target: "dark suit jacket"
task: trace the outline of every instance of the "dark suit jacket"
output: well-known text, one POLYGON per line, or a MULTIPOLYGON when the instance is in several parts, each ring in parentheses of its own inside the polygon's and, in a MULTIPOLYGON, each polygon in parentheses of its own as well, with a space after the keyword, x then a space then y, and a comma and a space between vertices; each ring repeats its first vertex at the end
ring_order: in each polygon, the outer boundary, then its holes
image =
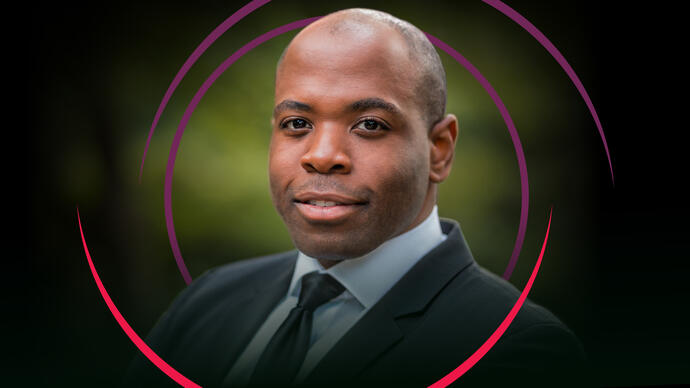
MULTIPOLYGON (((424 257, 361 318, 322 359, 305 381, 309 386, 428 386, 455 368, 481 346, 503 320, 521 293, 507 282, 483 269, 474 261, 457 223, 443 219, 441 228, 449 237, 424 257)), ((284 253, 233 263, 208 271, 181 293, 145 340, 162 358, 187 377, 205 387, 221 386, 236 360, 269 314, 287 292, 297 257, 297 251, 284 253)), ((528 300, 504 335, 481 361, 455 383, 459 386, 581 386, 585 373, 582 347, 574 335, 552 313, 528 300)), ((125 381, 126 386, 167 386, 173 382, 140 355, 132 362, 125 381)))

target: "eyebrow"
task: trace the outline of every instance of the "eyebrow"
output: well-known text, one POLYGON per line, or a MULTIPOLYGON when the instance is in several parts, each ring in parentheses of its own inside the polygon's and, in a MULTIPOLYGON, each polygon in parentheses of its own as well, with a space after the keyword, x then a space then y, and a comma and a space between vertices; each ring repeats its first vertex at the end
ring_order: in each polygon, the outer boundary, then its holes
POLYGON ((363 111, 373 109, 380 109, 395 114, 399 114, 401 113, 397 106, 380 98, 373 97, 367 98, 356 101, 347 106, 347 110, 353 112, 363 111))
POLYGON ((314 110, 310 105, 300 102, 292 100, 284 100, 274 107, 273 116, 276 116, 282 112, 288 110, 295 110, 299 111, 310 112, 314 110))
MULTIPOLYGON (((375 109, 380 109, 397 115, 401 114, 400 109, 395 105, 380 98, 375 97, 371 97, 355 101, 347 106, 346 110, 350 112, 357 112, 375 109)), ((309 105, 305 103, 287 99, 289 100, 284 100, 275 106, 273 113, 274 117, 287 110, 293 110, 305 112, 312 112, 313 108, 309 105)))

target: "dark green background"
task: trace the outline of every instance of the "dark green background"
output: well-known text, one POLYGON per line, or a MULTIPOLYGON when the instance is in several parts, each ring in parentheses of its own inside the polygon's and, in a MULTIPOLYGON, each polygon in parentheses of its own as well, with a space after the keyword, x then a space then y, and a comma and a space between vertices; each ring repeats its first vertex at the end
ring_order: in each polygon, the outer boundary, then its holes
MULTIPOLYGON (((78 204, 94 263, 113 300, 134 329, 143 336, 184 285, 169 247, 163 208, 163 180, 169 146, 184 109, 203 80, 230 54, 258 35, 287 22, 354 6, 382 9, 407 20, 451 45, 477 66, 502 97, 520 133, 529 171, 530 207, 526 242, 511 282, 522 289, 533 267, 545 232, 549 209, 554 207, 549 247, 530 297, 554 312, 579 335, 590 357, 598 386, 617 386, 688 383, 687 285, 687 192, 679 188, 686 178, 683 137, 685 124, 674 114, 681 108, 669 94, 684 78, 675 59, 673 35, 682 26, 672 19, 673 10, 603 8, 595 2, 506 2, 543 31, 576 69, 599 112, 612 154, 617 184, 612 185, 603 146, 587 108, 569 79, 549 54, 522 28, 483 2, 275 1, 248 16, 222 37, 197 62, 173 96, 152 140, 141 185, 136 181, 148 130, 161 98, 181 65, 206 35, 245 2, 115 4, 83 6, 30 4, 26 12, 28 41, 17 50, 21 71, 7 76, 20 81, 21 107, 9 112, 23 123, 8 132, 19 139, 6 145, 7 166, 24 166, 25 194, 9 205, 27 225, 7 221, 22 237, 8 239, 8 260, 19 267, 8 271, 7 316, 10 350, 10 380, 27 385, 115 386, 136 349, 120 329, 100 297, 83 254, 75 215, 78 204)), ((269 41, 238 60, 211 88, 190 120, 177 158, 173 188, 173 211, 179 244, 192 277, 225 262, 292 248, 287 232, 271 205, 266 175, 274 65, 281 51, 296 31, 269 41)), ((440 187, 439 215, 459 220, 478 263, 502 275, 516 238, 520 207, 520 184, 515 152, 508 131, 492 101, 467 71, 442 52, 448 78, 448 111, 459 116, 460 132, 452 176, 440 187)))

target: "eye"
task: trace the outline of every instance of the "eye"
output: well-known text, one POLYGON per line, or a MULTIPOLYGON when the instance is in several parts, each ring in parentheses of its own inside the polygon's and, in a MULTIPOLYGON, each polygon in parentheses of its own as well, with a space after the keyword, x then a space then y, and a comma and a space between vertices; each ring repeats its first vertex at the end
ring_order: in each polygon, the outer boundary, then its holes
POLYGON ((284 121, 280 124, 280 128, 291 130, 298 130, 307 128, 311 128, 311 125, 307 120, 299 118, 292 118, 294 119, 289 119, 284 121))
POLYGON ((383 130, 389 130, 389 127, 385 125, 381 122, 375 119, 369 118, 362 120, 356 124, 355 129, 359 129, 363 130, 367 132, 373 132, 383 130))

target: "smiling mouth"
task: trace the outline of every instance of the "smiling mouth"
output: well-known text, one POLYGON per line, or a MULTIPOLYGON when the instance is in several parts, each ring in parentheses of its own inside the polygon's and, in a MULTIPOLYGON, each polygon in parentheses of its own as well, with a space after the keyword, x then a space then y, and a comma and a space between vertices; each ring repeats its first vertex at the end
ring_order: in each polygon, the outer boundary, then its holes
POLYGON ((362 209, 367 202, 358 202, 347 200, 342 202, 334 200, 318 199, 307 199, 301 200, 295 199, 293 202, 296 206, 299 212, 308 222, 315 223, 333 223, 342 222, 362 209))

